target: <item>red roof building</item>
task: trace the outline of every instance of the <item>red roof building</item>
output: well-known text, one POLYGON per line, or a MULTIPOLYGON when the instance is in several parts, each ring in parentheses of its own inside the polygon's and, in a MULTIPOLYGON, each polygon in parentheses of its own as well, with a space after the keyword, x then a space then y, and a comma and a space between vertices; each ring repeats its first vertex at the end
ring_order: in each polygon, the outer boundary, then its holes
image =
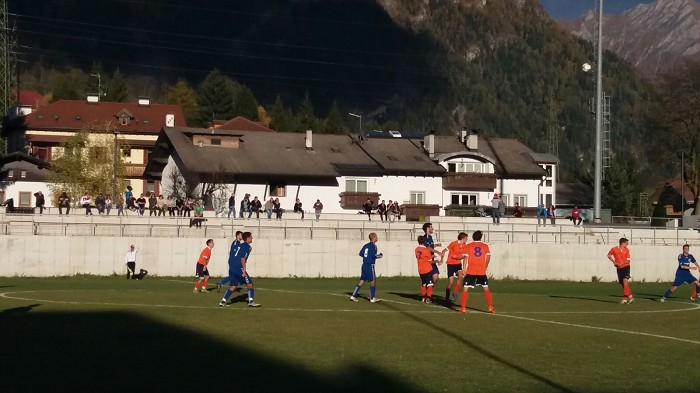
POLYGON ((259 122, 252 121, 242 116, 239 116, 232 119, 225 121, 216 120, 211 123, 209 128, 213 128, 217 129, 235 131, 249 131, 272 132, 276 132, 269 128, 264 126, 259 122))

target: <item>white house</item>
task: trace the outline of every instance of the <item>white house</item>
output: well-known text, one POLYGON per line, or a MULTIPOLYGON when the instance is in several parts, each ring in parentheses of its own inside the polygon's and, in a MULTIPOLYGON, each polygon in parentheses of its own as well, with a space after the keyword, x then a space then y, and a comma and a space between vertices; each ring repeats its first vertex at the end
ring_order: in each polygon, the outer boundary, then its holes
POLYGON ((30 156, 24 153, 16 152, 0 157, 0 204, 4 204, 6 200, 13 199, 13 203, 14 207, 27 208, 35 206, 36 200, 34 194, 40 191, 44 194, 47 206, 51 205, 51 194, 46 182, 49 171, 49 164, 38 158, 30 156))

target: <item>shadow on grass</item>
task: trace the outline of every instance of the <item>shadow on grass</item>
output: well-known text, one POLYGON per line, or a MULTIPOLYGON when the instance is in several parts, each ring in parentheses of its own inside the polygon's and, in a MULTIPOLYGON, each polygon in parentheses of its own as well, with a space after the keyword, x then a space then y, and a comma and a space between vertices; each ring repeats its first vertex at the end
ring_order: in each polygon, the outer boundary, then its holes
MULTIPOLYGON (((371 387, 380 388, 385 391, 418 392, 416 388, 404 383, 394 376, 368 366, 349 362, 340 373, 327 374, 278 358, 272 353, 264 353, 192 331, 173 326, 129 312, 20 312, 0 313, 0 348, 6 353, 14 356, 0 356, 0 383, 3 393, 20 392, 71 392, 75 391, 114 392, 194 392, 207 390, 211 383, 216 383, 223 389, 241 388, 249 392, 325 392, 332 391, 357 393, 371 387), (38 350, 34 356, 26 350, 38 350)), ((13 310, 31 309, 33 305, 13 310)))
POLYGON ((430 321, 424 319, 415 314, 408 313, 390 304, 382 303, 382 306, 399 312, 406 317, 413 320, 446 336, 456 341, 488 358, 493 360, 522 374, 561 392, 575 392, 567 387, 559 384, 545 377, 528 370, 523 367, 512 362, 478 345, 471 341, 464 338, 430 321))
POLYGON ((34 308, 40 306, 40 304, 34 304, 27 306, 19 307, 3 310, 0 314, 8 315, 15 314, 22 314, 27 313, 33 309, 34 308))
MULTIPOLYGON (((432 304, 435 305, 442 306, 448 309, 452 310, 456 310, 456 305, 452 303, 452 301, 448 298, 441 297, 433 295, 432 298, 432 304)), ((415 300, 417 303, 421 303, 422 297, 417 293, 412 293, 390 292, 386 293, 393 295, 398 296, 405 299, 415 300)))
POLYGON ((556 299, 566 299, 581 300, 597 302, 610 303, 618 303, 619 301, 591 298, 585 297, 571 296, 551 295, 548 297, 556 299))

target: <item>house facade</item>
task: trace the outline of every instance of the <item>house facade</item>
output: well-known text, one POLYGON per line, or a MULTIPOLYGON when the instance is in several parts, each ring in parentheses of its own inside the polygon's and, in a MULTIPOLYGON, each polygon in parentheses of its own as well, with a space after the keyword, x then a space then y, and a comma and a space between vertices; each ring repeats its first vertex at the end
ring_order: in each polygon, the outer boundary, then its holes
POLYGON ((50 196, 51 194, 46 182, 50 171, 48 163, 40 159, 21 152, 16 152, 4 156, 0 156, 0 204, 4 204, 6 200, 12 198, 14 201, 14 207, 26 208, 35 206, 36 199, 34 194, 40 191, 45 195, 47 206, 50 205, 50 196))

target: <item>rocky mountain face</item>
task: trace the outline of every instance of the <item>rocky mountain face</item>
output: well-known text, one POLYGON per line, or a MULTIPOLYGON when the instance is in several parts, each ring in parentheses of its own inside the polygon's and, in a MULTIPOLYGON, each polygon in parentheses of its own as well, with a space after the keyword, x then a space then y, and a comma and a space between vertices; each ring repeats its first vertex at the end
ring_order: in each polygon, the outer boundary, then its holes
MULTIPOLYGON (((614 52, 634 65, 647 77, 653 79, 673 69, 686 59, 700 59, 700 4, 695 0, 658 0, 652 3, 639 5, 619 15, 604 15, 604 48, 614 52)), ((561 27, 586 40, 593 40, 596 34, 597 18, 593 11, 574 20, 560 22, 561 27)))

